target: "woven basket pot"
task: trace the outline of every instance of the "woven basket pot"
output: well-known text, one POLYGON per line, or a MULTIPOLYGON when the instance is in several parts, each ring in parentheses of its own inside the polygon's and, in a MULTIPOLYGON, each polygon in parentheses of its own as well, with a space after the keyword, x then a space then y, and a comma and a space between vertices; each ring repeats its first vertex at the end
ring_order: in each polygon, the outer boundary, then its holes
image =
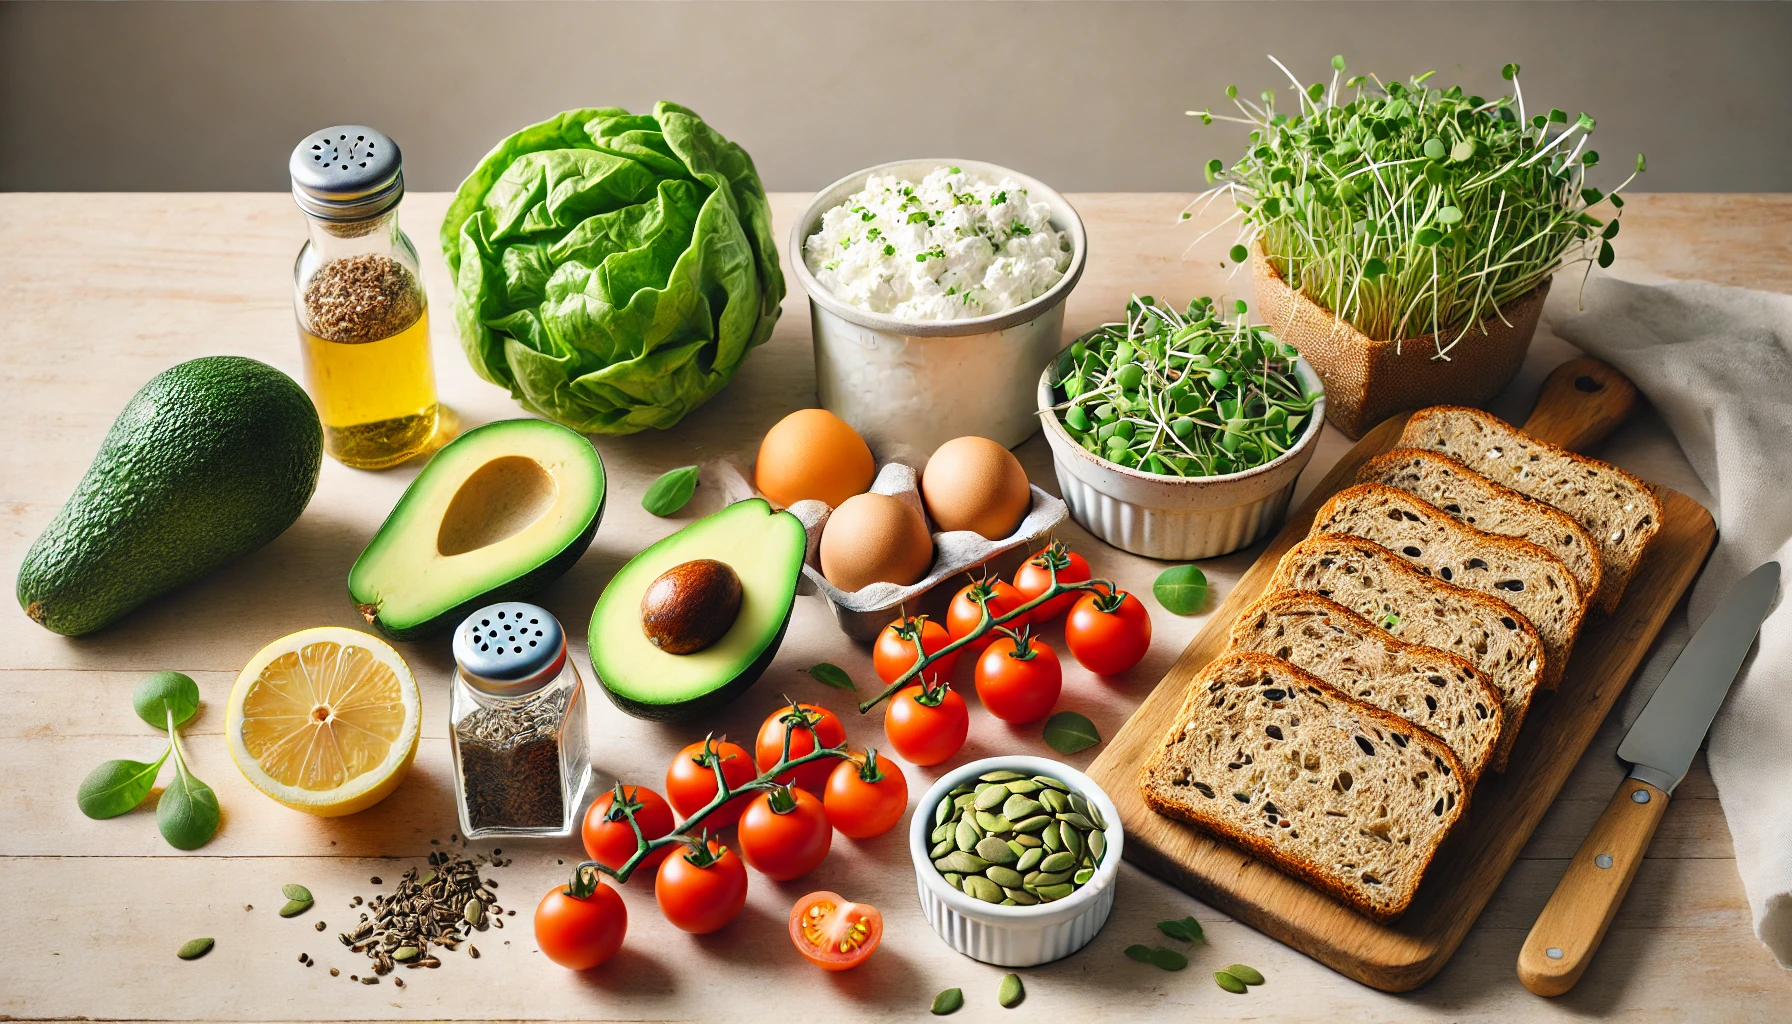
POLYGON ((1436 335, 1430 334, 1398 340, 1375 340, 1285 283, 1258 240, 1252 244, 1251 261, 1257 314, 1281 341, 1293 344, 1317 371, 1326 389, 1326 419, 1353 440, 1397 412, 1440 404, 1480 406, 1504 388, 1520 367, 1535 333, 1550 286, 1549 280, 1502 307, 1500 316, 1481 323, 1451 349, 1448 358, 1438 358, 1436 335))

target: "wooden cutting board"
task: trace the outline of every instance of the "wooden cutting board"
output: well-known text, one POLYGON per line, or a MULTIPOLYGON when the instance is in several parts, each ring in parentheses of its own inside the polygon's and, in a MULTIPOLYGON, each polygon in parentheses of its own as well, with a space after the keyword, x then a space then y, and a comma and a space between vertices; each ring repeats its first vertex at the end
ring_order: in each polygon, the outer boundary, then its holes
MULTIPOLYGON (((1558 691, 1537 696, 1505 774, 1484 777, 1471 796, 1467 816, 1441 848, 1406 915, 1393 923, 1378 924, 1298 880, 1191 826, 1154 813, 1143 802, 1135 779, 1140 766, 1176 717, 1190 679, 1224 649, 1236 615, 1262 595, 1281 556, 1307 534, 1318 507, 1334 493, 1354 483, 1356 471, 1368 459, 1393 447, 1408 417, 1400 414, 1370 431, 1342 458, 1270 543, 1163 679, 1088 770, 1118 806, 1126 830, 1125 857, 1223 911, 1360 982, 1391 992, 1411 990, 1431 978, 1453 954, 1548 808, 1715 543, 1716 531, 1711 515, 1692 498, 1658 486, 1663 521, 1615 613, 1583 627, 1558 691)), ((1524 431, 1574 450, 1594 444, 1625 418, 1637 402, 1636 388, 1606 363, 1576 358, 1551 374, 1524 431)))

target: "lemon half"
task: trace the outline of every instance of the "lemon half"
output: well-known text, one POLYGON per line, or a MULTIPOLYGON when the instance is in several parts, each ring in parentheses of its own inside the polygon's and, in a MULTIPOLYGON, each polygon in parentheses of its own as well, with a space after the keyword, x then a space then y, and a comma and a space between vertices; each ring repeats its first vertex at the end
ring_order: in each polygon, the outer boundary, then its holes
POLYGON ((344 627, 320 627, 291 634, 264 647, 243 669, 230 695, 225 732, 235 764, 255 787, 286 806, 321 816, 347 815, 365 809, 389 795, 403 779, 415 757, 420 731, 420 696, 413 674, 397 651, 378 637, 344 627))

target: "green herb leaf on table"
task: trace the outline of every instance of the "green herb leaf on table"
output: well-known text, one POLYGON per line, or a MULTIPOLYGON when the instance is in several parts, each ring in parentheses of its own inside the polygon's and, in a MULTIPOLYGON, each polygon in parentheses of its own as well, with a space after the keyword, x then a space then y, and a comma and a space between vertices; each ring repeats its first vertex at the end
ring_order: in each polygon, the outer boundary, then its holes
POLYGON ((177 775, 164 790, 157 806, 157 825, 164 839, 177 849, 190 850, 202 846, 215 835, 220 821, 219 805, 214 790, 193 776, 186 766, 178 737, 170 724, 169 731, 177 775))
POLYGON ((200 693, 193 679, 179 672, 165 671, 150 675, 137 685, 133 694, 133 707, 140 718, 158 731, 168 727, 168 712, 172 711, 172 724, 176 727, 183 725, 196 713, 200 700, 200 693))
POLYGON ((856 691, 856 686, 848 673, 834 664, 824 662, 816 665, 809 669, 808 673, 813 678, 827 686, 848 691, 856 691))
POLYGON ((1195 565, 1184 565, 1170 568, 1159 574, 1153 585, 1153 592, 1161 606, 1173 614, 1185 616, 1197 613, 1205 603, 1209 592, 1208 582, 1203 571, 1195 565))
POLYGON ((642 507, 651 514, 662 517, 673 515, 686 506, 693 496, 698 481, 698 467, 694 465, 671 470, 663 474, 650 485, 642 499, 642 507))
POLYGON ((1179 971, 1185 969, 1189 962, 1185 956, 1177 951, 1162 947, 1154 947, 1149 953, 1149 962, 1161 969, 1167 971, 1179 971))
POLYGON ((1082 714, 1070 710, 1053 714, 1044 725, 1043 736, 1048 745, 1058 753, 1068 755, 1077 753, 1099 743, 1101 738, 1093 722, 1082 714))
POLYGON ((1124 952, 1127 957, 1138 962, 1145 963, 1151 962, 1152 948, 1141 944, 1134 944, 1125 948, 1124 952))
POLYGON ((1010 973, 1003 977, 998 990, 998 1004, 1005 1008, 1012 1008, 1020 1004, 1025 999, 1025 992, 1022 980, 1018 974, 1010 973))
POLYGON ((947 989, 937 994, 931 1003, 930 1012, 935 1015, 948 1015, 954 1013, 964 1006, 964 997, 961 989, 956 987, 947 989))
POLYGON ((1186 942, 1204 942, 1204 933, 1199 923, 1192 915, 1178 920, 1167 920, 1158 922, 1157 926, 1160 931, 1169 937, 1186 942))
POLYGON ((169 755, 167 749, 156 762, 148 763, 120 759, 103 762, 91 771, 81 784, 77 794, 78 808, 88 817, 98 819, 111 818, 127 812, 140 805, 152 791, 161 766, 169 755))

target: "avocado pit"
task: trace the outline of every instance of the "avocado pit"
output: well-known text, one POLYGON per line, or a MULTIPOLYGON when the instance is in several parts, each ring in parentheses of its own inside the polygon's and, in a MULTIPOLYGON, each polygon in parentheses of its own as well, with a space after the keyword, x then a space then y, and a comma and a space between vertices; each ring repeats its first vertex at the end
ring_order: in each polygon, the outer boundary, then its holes
POLYGON ((741 608, 743 588, 740 578, 728 564, 703 557, 675 565, 655 579, 644 592, 641 604, 642 629, 650 643, 663 652, 676 655, 693 654, 708 648, 722 638, 734 624, 741 608))

